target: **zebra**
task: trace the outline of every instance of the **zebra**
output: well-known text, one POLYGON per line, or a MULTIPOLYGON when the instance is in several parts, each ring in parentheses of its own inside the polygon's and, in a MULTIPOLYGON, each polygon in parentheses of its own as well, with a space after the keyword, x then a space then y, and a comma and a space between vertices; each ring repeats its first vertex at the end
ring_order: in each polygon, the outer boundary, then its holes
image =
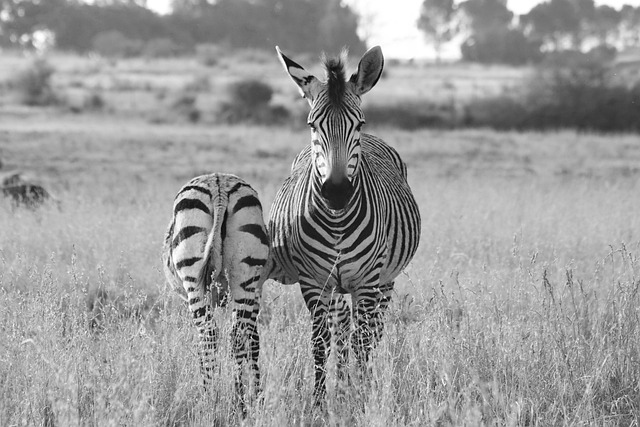
POLYGON ((199 334, 201 372, 203 376, 205 388, 212 384, 212 372, 214 365, 214 353, 217 347, 217 330, 211 311, 218 306, 226 306, 230 298, 234 302, 232 338, 235 357, 239 368, 236 378, 236 390, 244 412, 244 387, 241 376, 242 364, 246 362, 251 373, 250 388, 258 390, 260 378, 258 369, 259 337, 256 323, 263 280, 262 270, 268 259, 269 247, 261 204, 256 191, 245 181, 231 174, 214 173, 194 178, 179 190, 173 205, 173 216, 166 233, 163 251, 164 272, 169 283, 179 294, 182 287, 186 293, 185 300, 199 334))
POLYGON ((323 58, 326 81, 321 81, 275 47, 281 63, 311 107, 308 119, 312 141, 295 157, 290 174, 277 193, 271 208, 268 224, 272 255, 269 277, 287 284, 299 282, 303 298, 312 317, 312 342, 315 373, 314 396, 317 405, 322 402, 326 393, 326 365, 334 322, 338 323, 336 348, 338 352, 338 378, 344 378, 344 365, 348 356, 345 335, 351 334, 352 347, 361 373, 366 373, 371 351, 380 339, 383 328, 383 316, 390 301, 395 279, 413 258, 419 242, 421 223, 419 210, 407 181, 407 169, 396 150, 377 137, 361 132, 365 119, 361 106, 361 97, 375 85, 381 76, 384 60, 380 46, 368 50, 361 59, 356 72, 347 81, 345 75, 346 52, 335 58, 323 58), (350 294, 352 301, 351 314, 344 300, 343 294, 350 294), (354 317, 355 331, 351 332, 350 317, 354 317))

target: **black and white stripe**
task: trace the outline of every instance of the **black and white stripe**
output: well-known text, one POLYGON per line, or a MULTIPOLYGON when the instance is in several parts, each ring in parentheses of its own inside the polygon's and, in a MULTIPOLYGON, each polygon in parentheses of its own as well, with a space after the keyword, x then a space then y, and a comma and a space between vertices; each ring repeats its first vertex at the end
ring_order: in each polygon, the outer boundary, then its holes
MULTIPOLYGON (((269 244, 263 219, 262 207, 255 190, 243 180, 233 175, 215 173, 194 178, 178 192, 173 205, 173 217, 166 234, 163 255, 165 274, 168 280, 179 293, 183 288, 186 300, 200 337, 201 368, 206 386, 211 382, 214 363, 214 354, 217 344, 217 329, 212 317, 212 309, 232 302, 234 323, 232 335, 234 352, 238 364, 247 363, 253 375, 253 385, 257 386, 259 382, 258 362, 259 348, 259 338, 256 322, 263 279, 261 275, 269 253, 269 244)), ((244 395, 241 378, 237 377, 237 386, 240 396, 244 395)))
POLYGON ((418 207, 407 182, 406 166, 396 151, 379 138, 360 132, 365 119, 360 106, 360 96, 370 90, 379 78, 383 64, 380 48, 372 48, 361 60, 357 71, 348 81, 344 76, 344 59, 325 60, 327 82, 321 82, 279 51, 282 63, 311 106, 308 122, 311 129, 311 143, 295 159, 291 173, 278 192, 270 212, 269 229, 273 258, 271 277, 300 283, 302 294, 313 319, 312 339, 315 368, 315 396, 319 401, 325 393, 326 371, 325 366, 331 338, 331 311, 337 312, 339 365, 346 361, 345 334, 350 333, 349 319, 341 294, 351 294, 353 303, 352 310, 356 328, 352 335, 352 342, 359 365, 364 368, 370 353, 379 340, 383 328, 382 317, 389 303, 395 279, 411 260, 418 246, 421 226, 418 207))

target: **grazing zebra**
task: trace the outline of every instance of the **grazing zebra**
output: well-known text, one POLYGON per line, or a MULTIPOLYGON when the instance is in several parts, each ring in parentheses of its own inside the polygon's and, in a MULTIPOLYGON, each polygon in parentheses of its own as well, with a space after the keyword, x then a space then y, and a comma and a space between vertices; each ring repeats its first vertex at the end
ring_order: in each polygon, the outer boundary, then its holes
POLYGON ((315 369, 315 399, 320 403, 326 391, 326 365, 331 337, 332 310, 337 312, 340 324, 337 332, 338 374, 340 379, 346 361, 345 334, 351 331, 349 312, 345 314, 342 294, 351 294, 353 315, 356 327, 352 337, 352 345, 360 368, 364 370, 371 351, 380 339, 383 327, 382 317, 389 303, 395 279, 411 260, 418 246, 421 225, 418 207, 407 182, 406 167, 396 151, 379 138, 360 132, 365 120, 360 105, 362 96, 376 84, 382 72, 384 59, 380 47, 374 47, 364 54, 355 73, 347 81, 345 77, 345 53, 338 58, 324 59, 326 81, 321 81, 276 49, 283 66, 311 107, 307 122, 311 131, 311 143, 295 158, 290 175, 279 190, 270 211, 269 229, 274 263, 269 276, 285 283, 299 282, 303 297, 312 317, 312 340, 315 369))
POLYGON ((178 192, 173 205, 173 217, 166 234, 163 253, 163 262, 166 277, 175 290, 185 289, 189 309, 199 333, 201 365, 205 386, 211 383, 215 352, 217 345, 217 330, 212 315, 213 307, 226 305, 230 296, 234 304, 232 340, 235 356, 240 368, 236 380, 236 390, 241 399, 244 395, 244 389, 240 374, 242 362, 247 362, 252 373, 253 387, 259 386, 258 356, 259 352, 259 338, 256 324, 262 284, 261 274, 269 253, 268 240, 264 224, 262 208, 256 192, 249 184, 234 175, 217 173, 194 178, 178 192))

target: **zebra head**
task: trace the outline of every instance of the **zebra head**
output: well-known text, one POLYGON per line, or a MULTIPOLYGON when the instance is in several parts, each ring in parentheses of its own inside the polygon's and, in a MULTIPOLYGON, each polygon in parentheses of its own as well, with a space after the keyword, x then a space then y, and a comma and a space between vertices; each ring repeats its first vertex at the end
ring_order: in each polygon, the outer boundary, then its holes
POLYGON ((308 117, 308 124, 311 130, 312 155, 315 175, 319 181, 321 195, 330 209, 337 210, 344 209, 355 192, 354 181, 358 173, 361 154, 360 131, 365 121, 361 106, 361 96, 370 90, 378 81, 382 72, 384 60, 380 47, 376 46, 367 51, 360 61, 356 72, 347 80, 345 74, 346 52, 341 53, 340 57, 323 60, 327 80, 321 81, 298 64, 287 57, 276 47, 280 59, 286 71, 299 89, 302 96, 307 99, 311 107, 308 117))

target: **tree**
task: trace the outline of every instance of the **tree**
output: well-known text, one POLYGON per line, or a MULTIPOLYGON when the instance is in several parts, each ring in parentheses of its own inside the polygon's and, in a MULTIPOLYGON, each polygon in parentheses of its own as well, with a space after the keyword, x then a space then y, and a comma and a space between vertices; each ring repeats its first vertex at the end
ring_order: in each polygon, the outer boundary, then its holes
POLYGON ((542 41, 548 50, 559 51, 571 48, 581 51, 585 37, 592 31, 592 25, 595 19, 595 7, 594 0, 551 0, 537 5, 529 12, 521 17, 521 23, 527 35, 542 41))
POLYGON ((0 36, 4 45, 18 45, 28 47, 32 47, 33 40, 32 37, 34 32, 38 30, 45 30, 50 29, 53 17, 68 5, 66 0, 49 0, 45 1, 35 0, 0 0, 0 36))
POLYGON ((513 19, 513 13, 507 7, 506 0, 467 0, 460 4, 459 8, 463 11, 465 19, 465 26, 470 33, 476 38, 483 38, 484 35, 508 29, 513 19))
POLYGON ((636 46, 640 46, 640 7, 635 8, 629 5, 624 5, 620 11, 621 17, 621 23, 620 27, 622 44, 626 47, 636 46))
POLYGON ((436 62, 440 63, 441 55, 442 45, 452 40, 458 32, 459 28, 459 24, 457 18, 457 9, 454 0, 424 0, 421 10, 421 13, 417 23, 418 28, 424 32, 427 38, 433 41, 434 47, 436 54, 436 62))
POLYGON ((380 13, 370 0, 350 0, 349 4, 353 9, 358 11, 358 34, 364 42, 369 43, 377 32, 380 25, 380 13))
POLYGON ((535 41, 529 40, 519 28, 514 28, 512 24, 514 14, 506 7, 506 0, 467 0, 459 5, 464 15, 465 27, 469 35, 460 47, 463 59, 476 62, 487 63, 492 63, 496 62, 517 65, 538 60, 540 56, 540 44, 535 41))
POLYGON ((521 22, 526 29, 528 34, 537 39, 542 41, 550 50, 559 51, 571 43, 571 35, 575 34, 579 31, 580 25, 580 17, 576 14, 576 10, 569 0, 550 0, 550 1, 538 4, 527 14, 521 17, 521 22))
POLYGON ((579 22, 577 29, 571 36, 572 47, 574 50, 581 51, 583 50, 583 44, 585 39, 590 36, 592 24, 595 19, 596 8, 594 0, 570 0, 570 1, 574 8, 575 13, 578 18, 579 22))
POLYGON ((144 7, 146 0, 96 0, 92 2, 81 0, 0 0, 0 44, 33 47, 34 34, 54 34, 57 48, 85 52, 94 48, 93 40, 100 33, 112 35, 99 41, 98 45, 127 45, 121 40, 138 41, 143 44, 153 40, 162 40, 166 47, 169 39, 188 50, 198 43, 212 43, 225 44, 231 47, 273 49, 274 45, 279 44, 291 51, 317 52, 321 50, 336 52, 345 44, 355 51, 364 51, 365 46, 357 34, 358 16, 339 0, 326 0, 321 2, 316 0, 173 0, 174 12, 168 16, 161 16, 144 7), (121 35, 120 39, 113 37, 114 31, 121 35))
POLYGON ((147 8, 147 0, 94 0, 92 3, 98 6, 139 6, 137 7, 147 8))
POLYGON ((201 12, 208 7, 210 7, 213 5, 207 0, 171 0, 171 9, 173 14, 196 14, 201 12))
POLYGON ((526 37, 520 29, 514 28, 507 29, 499 29, 495 31, 485 33, 481 38, 470 37, 461 44, 461 51, 463 59, 474 62, 478 62, 487 64, 494 63, 500 63, 512 65, 523 65, 528 63, 537 62, 541 59, 540 43, 526 37))
POLYGON ((621 12, 607 5, 601 5, 596 8, 590 27, 593 34, 598 40, 600 45, 604 45, 613 44, 611 39, 615 39, 620 31, 620 26, 622 18, 621 12))
POLYGON ((360 39, 357 34, 358 24, 358 16, 347 6, 341 4, 341 0, 328 0, 323 11, 323 16, 318 25, 319 34, 320 50, 324 51, 337 53, 341 48, 347 46, 354 54, 362 54, 366 50, 366 46, 360 39))

